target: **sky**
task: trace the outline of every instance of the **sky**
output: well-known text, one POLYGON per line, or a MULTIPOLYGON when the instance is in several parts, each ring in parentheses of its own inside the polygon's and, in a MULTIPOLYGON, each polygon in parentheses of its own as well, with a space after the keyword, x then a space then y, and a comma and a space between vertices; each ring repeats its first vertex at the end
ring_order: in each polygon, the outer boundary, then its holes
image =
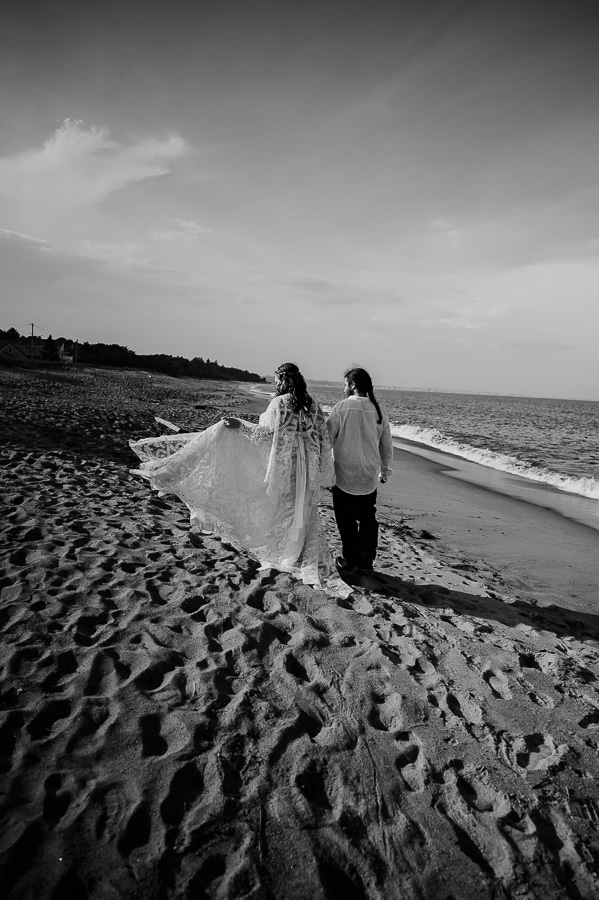
POLYGON ((120 343, 136 351, 205 358, 268 375, 283 361, 295 361, 309 380, 341 380, 344 369, 356 363, 369 369, 375 384, 599 400, 599 53, 599 7, 595 0, 368 0, 205 0, 66 2, 4 0, 0 38, 0 327, 95 342, 120 343))

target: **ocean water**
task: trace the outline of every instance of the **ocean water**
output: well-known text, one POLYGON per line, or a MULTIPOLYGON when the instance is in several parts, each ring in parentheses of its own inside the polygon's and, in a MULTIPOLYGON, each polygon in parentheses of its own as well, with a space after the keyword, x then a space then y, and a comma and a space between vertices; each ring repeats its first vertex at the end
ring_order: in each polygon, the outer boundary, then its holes
MULTIPOLYGON (((440 462, 447 462, 449 455, 460 463, 453 475, 487 488, 549 509, 599 531, 599 402, 475 394, 399 390, 375 387, 376 395, 389 414, 394 443, 401 449, 419 453, 440 462)), ((343 383, 308 381, 309 390, 327 410, 343 396, 343 383)), ((270 400, 274 389, 269 385, 253 388, 255 392, 270 400)))
MULTIPOLYGON (((388 412, 393 436, 401 443, 406 441, 465 459, 488 468, 519 476, 563 492, 599 501, 599 402, 397 390, 377 388, 375 393, 388 412)), ((310 391, 327 408, 342 398, 342 384, 310 382, 310 391)))

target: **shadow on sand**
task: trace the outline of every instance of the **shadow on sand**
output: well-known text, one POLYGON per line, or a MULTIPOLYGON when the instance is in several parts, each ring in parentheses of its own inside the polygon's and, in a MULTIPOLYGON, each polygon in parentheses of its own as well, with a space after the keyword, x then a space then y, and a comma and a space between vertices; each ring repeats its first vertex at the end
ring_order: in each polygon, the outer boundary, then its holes
POLYGON ((344 580, 358 593, 367 596, 371 601, 376 594, 399 601, 420 604, 429 609, 452 609, 455 613, 489 621, 493 620, 512 628, 522 625, 529 628, 551 631, 560 638, 574 637, 579 640, 599 641, 599 616, 570 610, 554 605, 544 607, 536 606, 521 600, 509 602, 490 596, 485 596, 453 590, 433 583, 419 585, 385 573, 376 572, 355 577, 343 576, 344 580))

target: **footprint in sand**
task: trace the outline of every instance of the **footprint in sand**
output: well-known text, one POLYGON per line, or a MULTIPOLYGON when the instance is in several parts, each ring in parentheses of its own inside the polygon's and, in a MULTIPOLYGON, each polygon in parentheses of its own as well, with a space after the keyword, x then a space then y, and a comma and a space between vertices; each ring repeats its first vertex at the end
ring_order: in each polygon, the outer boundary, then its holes
POLYGON ((78 666, 76 658, 72 651, 65 651, 50 658, 53 665, 53 670, 46 678, 43 683, 43 688, 49 692, 55 692, 63 690, 62 682, 77 671, 78 666))
POLYGON ((283 607, 280 599, 272 589, 273 578, 262 579, 257 583, 250 586, 243 594, 243 600, 247 605, 256 610, 265 614, 271 615, 275 615, 282 611, 283 607))
POLYGON ((550 734, 533 733, 514 740, 513 748, 516 762, 519 767, 527 771, 546 771, 558 765, 569 749, 566 744, 556 746, 550 734))
POLYGON ((465 721, 471 725, 480 725, 483 721, 483 717, 481 708, 472 696, 468 696, 464 694, 456 692, 456 693, 449 692, 446 696, 445 701, 447 708, 453 715, 465 721))
POLYGON ((85 699, 75 719, 73 726, 74 732, 67 745, 67 753, 76 753, 92 754, 98 752, 104 742, 107 730, 116 713, 103 697, 98 699, 85 699))
POLYGON ((430 687, 438 683, 439 677, 436 667, 438 663, 437 659, 431 653, 431 658, 427 658, 427 656, 418 654, 411 665, 406 666, 409 675, 418 683, 425 687, 430 687))
POLYGON ((235 657, 232 651, 228 650, 223 654, 224 664, 217 667, 213 679, 213 684, 216 690, 216 698, 213 702, 212 707, 217 710, 223 710, 231 701, 236 692, 236 687, 235 683, 239 676, 239 672, 235 662, 235 657))
POLYGON ((227 857, 216 854, 212 854, 201 865, 199 869, 196 873, 189 881, 186 893, 190 897, 206 898, 218 895, 213 883, 220 879, 225 875, 227 868, 227 857))
MULTIPOLYGON (((2 872, 2 888, 8 897, 12 888, 22 875, 31 870, 42 845, 47 838, 47 829, 41 819, 39 818, 26 826, 23 832, 14 843, 7 848, 8 861, 4 866, 2 872)), ((12 896, 23 896, 20 894, 12 896)))
MULTIPOLYGON (((328 855, 324 846, 320 845, 316 850, 319 884, 322 889, 325 900, 337 900, 342 897, 346 900, 362 900, 370 895, 351 858, 346 858, 339 862, 339 848, 331 848, 332 852, 328 855)), ((373 859, 374 868, 381 870, 385 867, 381 859, 378 867, 373 859)), ((370 857, 374 856, 373 848, 369 847, 370 857)), ((351 846, 347 850, 351 852, 351 846)))
POLYGON ((69 717, 71 712, 71 703, 67 700, 57 700, 46 705, 34 718, 26 728, 33 741, 43 740, 59 733, 63 729, 55 730, 55 725, 60 721, 69 717))
POLYGON ((210 602, 209 599, 201 595, 197 595, 185 599, 181 604, 181 609, 193 620, 197 622, 206 622, 206 614, 203 608, 210 602))
POLYGON ((403 727, 403 707, 401 695, 397 693, 381 694, 374 691, 371 694, 371 706, 367 716, 368 722, 374 729, 384 731, 395 731, 403 727))
POLYGON ((155 714, 148 714, 140 718, 139 723, 141 733, 142 745, 142 757, 158 756, 162 756, 168 751, 168 744, 161 734, 161 723, 160 716, 155 714))
POLYGON ((310 681, 310 678, 305 668, 296 658, 290 650, 285 653, 283 664, 285 670, 291 675, 299 681, 304 682, 310 681))
POLYGON ((350 609, 359 614, 368 617, 374 616, 375 610, 371 603, 364 594, 354 591, 347 600, 338 600, 338 605, 344 607, 342 608, 350 609))
POLYGON ((410 731, 398 733, 395 737, 399 752, 395 760, 395 765, 409 790, 415 792, 420 792, 424 790, 428 780, 430 769, 425 757, 419 739, 410 731))
POLYGON ((483 678, 490 688, 495 698, 507 700, 512 698, 512 694, 509 685, 508 678, 502 670, 488 669, 483 674, 483 678))
POLYGON ((325 748, 329 752, 353 751, 356 747, 358 742, 360 727, 353 718, 349 716, 338 714, 332 723, 322 726, 318 734, 313 739, 320 747, 325 748))
POLYGON ((585 729, 592 728, 599 728, 599 709, 594 709, 579 720, 579 726, 585 729))
POLYGON ((531 702, 538 706, 545 708, 553 708, 555 705, 555 701, 548 695, 535 688, 534 689, 523 680, 518 678, 519 682, 526 691, 531 702))
POLYGON ((46 779, 44 787, 45 794, 43 804, 43 818, 51 825, 57 824, 66 812, 72 800, 72 795, 67 789, 63 787, 64 777, 59 773, 54 773, 46 779))
POLYGON ((109 616, 106 611, 95 616, 89 615, 83 615, 79 617, 73 638, 76 643, 82 646, 93 646, 99 639, 104 628, 109 620, 109 616))
POLYGON ((294 776, 294 783, 303 798, 308 802, 311 815, 314 819, 319 820, 326 815, 330 815, 333 805, 329 797, 329 773, 326 761, 313 758, 304 758, 300 762, 301 768, 294 776))
POLYGON ((121 662, 117 654, 113 651, 101 651, 95 655, 84 691, 85 696, 111 696, 115 694, 120 686, 131 674, 130 668, 121 662))
POLYGON ((282 728, 268 756, 268 768, 272 769, 293 742, 307 737, 313 742, 317 741, 320 735, 328 725, 313 711, 299 708, 292 722, 282 728))
POLYGON ((160 806, 160 812, 163 822, 168 826, 179 826, 182 821, 187 810, 191 808, 202 794, 204 787, 203 773, 194 762, 188 762, 176 771, 170 783, 168 793, 160 806))
POLYGON ((459 795, 466 805, 475 812, 488 813, 493 813, 497 816, 506 816, 511 810, 511 805, 507 796, 482 780, 473 773, 466 770, 461 760, 457 760, 449 764, 449 768, 443 773, 445 784, 454 784, 459 795))
POLYGON ((296 724, 303 734, 307 734, 313 741, 317 738, 325 727, 329 727, 329 722, 324 720, 315 710, 300 709, 296 720, 296 724))
POLYGON ((240 797, 242 793, 243 783, 242 773, 247 763, 246 748, 246 741, 243 735, 238 734, 226 740, 218 755, 218 765, 220 773, 222 794, 227 797, 240 797))
POLYGON ((144 803, 139 804, 130 817, 126 825, 124 832, 117 843, 117 850, 124 856, 129 856, 133 850, 146 845, 149 841, 151 836, 151 817, 144 803))
POLYGON ((177 668, 181 667, 185 663, 180 655, 176 653, 171 653, 163 659, 153 664, 141 672, 135 679, 136 686, 142 691, 146 693, 153 693, 164 687, 172 677, 177 668))
POLYGON ((10 772, 12 756, 16 748, 18 739, 24 724, 24 716, 22 712, 18 711, 10 711, 0 729, 0 772, 10 772))
MULTIPOLYGON (((254 625, 245 628, 245 634, 242 646, 242 651, 255 651, 259 659, 263 659, 269 651, 270 646, 276 642, 287 644, 291 639, 289 633, 279 628, 268 622, 259 622, 254 625)), ((299 632, 294 639, 294 644, 298 644, 305 632, 299 632)), ((329 643, 328 639, 324 638, 327 644, 329 643)))
POLYGON ((17 650, 11 657, 8 670, 11 675, 22 677, 30 675, 36 668, 35 663, 41 658, 41 652, 38 648, 32 647, 26 647, 21 650, 17 650))

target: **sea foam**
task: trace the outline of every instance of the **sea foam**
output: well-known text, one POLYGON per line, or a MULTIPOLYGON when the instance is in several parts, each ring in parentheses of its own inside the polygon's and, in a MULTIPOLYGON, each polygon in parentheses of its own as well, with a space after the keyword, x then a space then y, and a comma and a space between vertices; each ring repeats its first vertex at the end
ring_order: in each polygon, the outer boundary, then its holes
POLYGON ((478 448, 455 440, 432 428, 426 428, 415 425, 399 425, 391 424, 391 432, 394 437, 409 440, 490 468, 542 483, 565 492, 599 500, 599 479, 592 477, 582 477, 556 472, 544 467, 536 466, 512 456, 484 448, 478 448))

